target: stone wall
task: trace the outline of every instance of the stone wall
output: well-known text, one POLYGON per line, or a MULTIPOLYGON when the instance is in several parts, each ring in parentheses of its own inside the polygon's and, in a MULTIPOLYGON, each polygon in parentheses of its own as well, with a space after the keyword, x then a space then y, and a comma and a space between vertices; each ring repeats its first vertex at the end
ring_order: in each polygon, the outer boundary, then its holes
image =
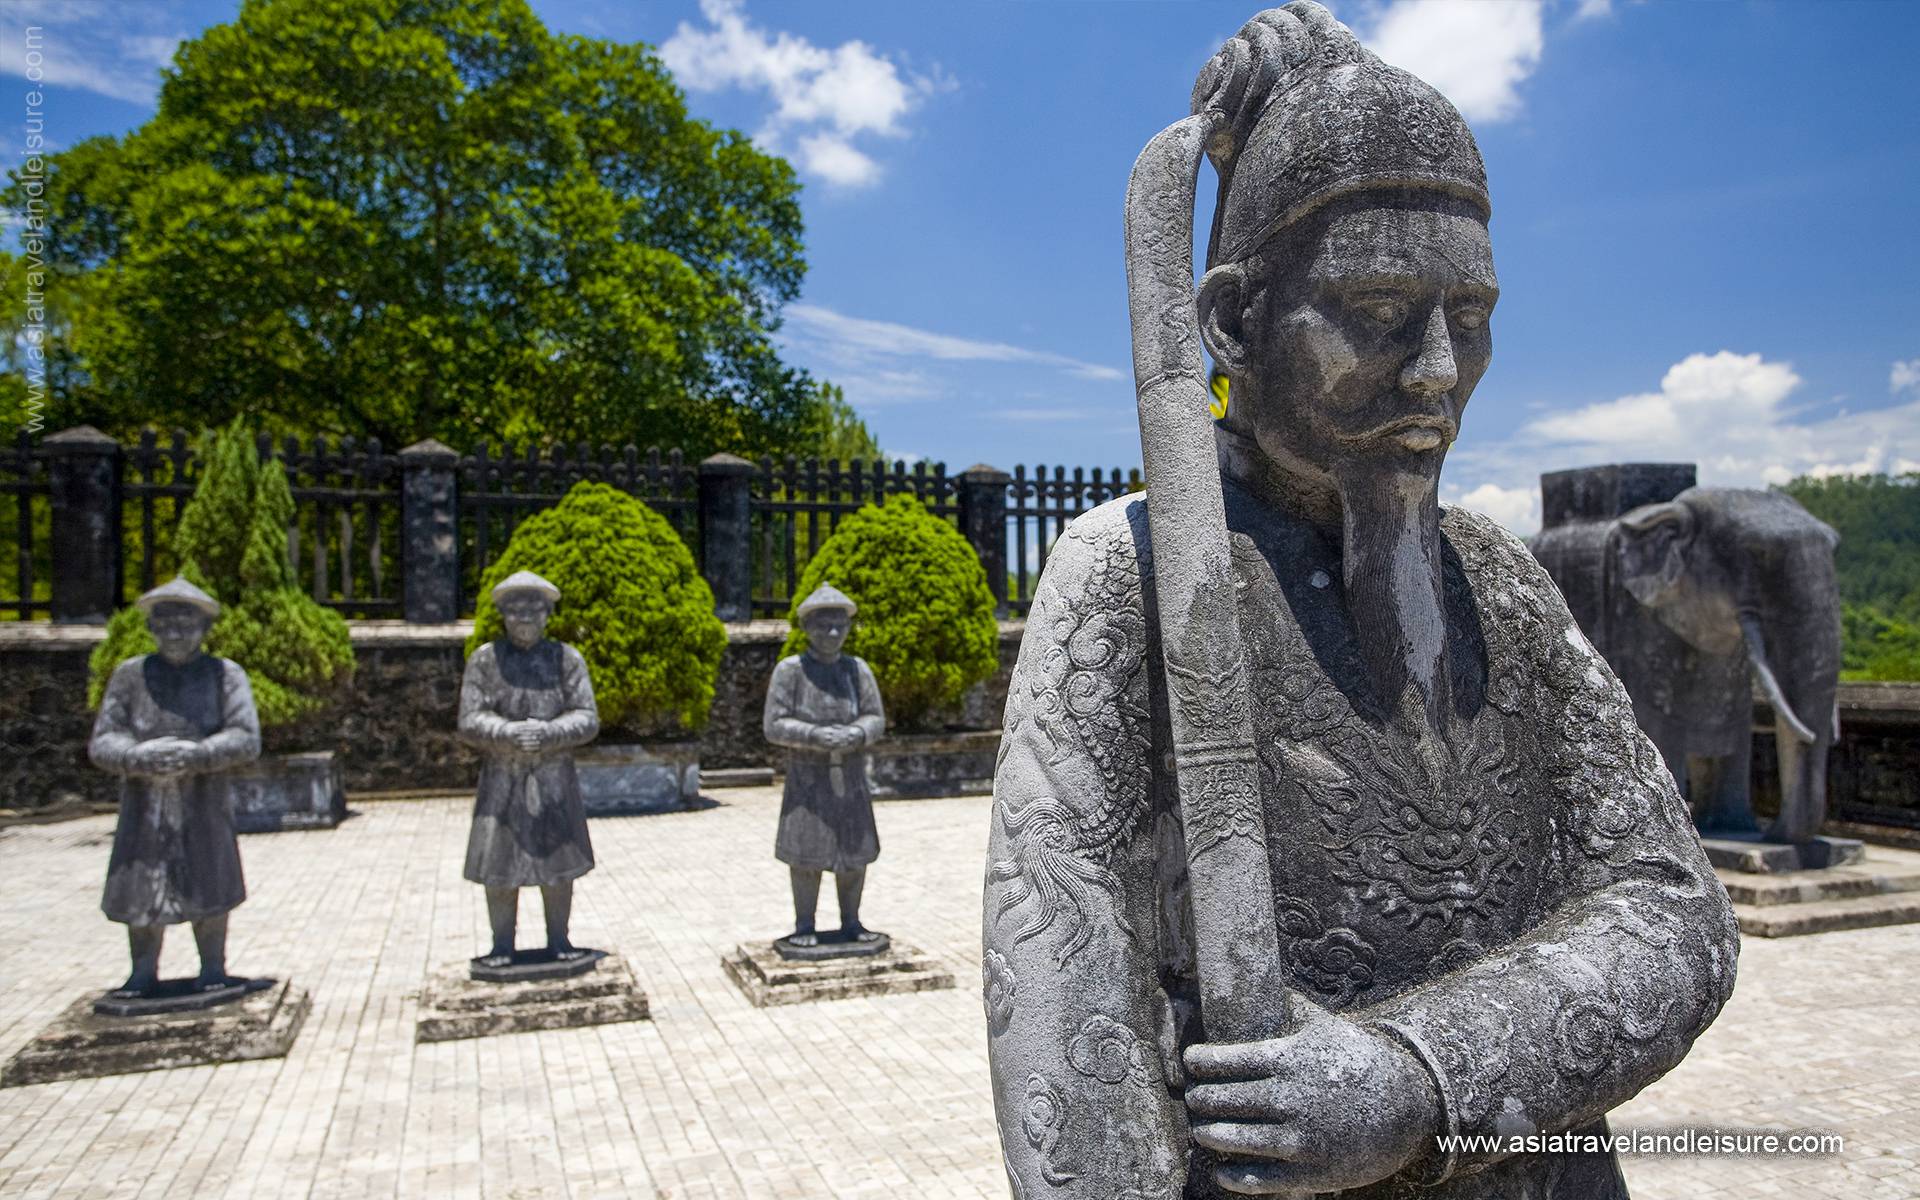
MULTIPOLYGON (((478 760, 454 735, 468 621, 426 626, 397 621, 350 621, 357 666, 349 698, 325 719, 267 733, 269 751, 337 749, 344 757, 347 788, 356 792, 467 788, 476 780, 478 760)), ((87 762, 85 747, 93 719, 85 704, 88 656, 104 635, 101 626, 52 625, 42 622, 2 622, 0 634, 0 808, 33 809, 77 799, 103 803, 113 796, 112 780, 87 762)), ((776 765, 760 732, 765 689, 786 634, 785 621, 731 623, 708 727, 699 741, 704 769, 776 765)), ((997 728, 1024 621, 1001 624, 1001 667, 994 677, 974 689, 960 708, 941 715, 937 724, 962 728, 997 728)), ((601 740, 635 740, 615 730, 601 740)))

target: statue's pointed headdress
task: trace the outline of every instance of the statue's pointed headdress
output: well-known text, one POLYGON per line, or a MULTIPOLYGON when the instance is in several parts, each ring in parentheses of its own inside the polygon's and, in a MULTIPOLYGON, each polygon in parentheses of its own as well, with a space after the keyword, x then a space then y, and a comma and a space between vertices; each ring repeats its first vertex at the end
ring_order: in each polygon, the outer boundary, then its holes
POLYGON ((1195 184, 1202 153, 1213 161, 1222 181, 1208 251, 1209 267, 1239 261, 1285 227, 1340 196, 1381 189, 1435 191, 1464 199, 1488 212, 1484 169, 1470 133, 1452 106, 1428 85, 1373 56, 1319 3, 1298 1, 1257 15, 1209 61, 1196 83, 1188 116, 1157 135, 1141 153, 1130 178, 1125 211, 1125 245, 1155 598, 1171 720, 1174 768, 1189 866, 1200 1001, 1210 1041, 1249 1041, 1281 1035, 1295 1020, 1279 944, 1244 652, 1196 311, 1191 252, 1195 184))

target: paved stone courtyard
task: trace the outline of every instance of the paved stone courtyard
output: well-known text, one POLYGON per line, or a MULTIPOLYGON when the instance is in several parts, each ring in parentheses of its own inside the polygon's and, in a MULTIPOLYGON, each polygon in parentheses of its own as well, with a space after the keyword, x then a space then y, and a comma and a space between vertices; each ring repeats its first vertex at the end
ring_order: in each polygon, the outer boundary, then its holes
MULTIPOLYGON (((416 993, 430 973, 475 953, 486 939, 480 890, 460 879, 467 801, 371 802, 339 830, 251 836, 242 842, 252 899, 234 914, 231 959, 237 971, 288 977, 313 992, 314 1011, 287 1059, 0 1090, 0 1197, 658 1197, 1005 1197, 985 1076, 979 993, 979 901, 989 802, 976 798, 885 804, 878 813, 885 852, 869 879, 868 920, 943 959, 961 980, 958 990, 755 1010, 720 973, 719 957, 739 941, 783 932, 790 914, 784 871, 770 858, 777 790, 716 791, 717 807, 685 814, 596 820, 591 828, 601 866, 578 886, 576 939, 627 955, 652 999, 653 1021, 415 1046, 416 993)), ((1687 1124, 1833 1128, 1847 1137, 1845 1153, 1827 1158, 1628 1158, 1625 1168, 1638 1200, 1756 1197, 1920 1197, 1920 926, 1746 942, 1734 1001, 1681 1068, 1618 1113, 1616 1128, 1687 1124)), ((96 910, 113 822, 101 817, 0 831, 0 1059, 11 1055, 76 995, 114 983, 125 969, 123 933, 96 910)), ((168 940, 167 972, 193 970, 191 938, 183 928, 168 940)), ((522 936, 538 929, 537 900, 528 897, 522 936)))

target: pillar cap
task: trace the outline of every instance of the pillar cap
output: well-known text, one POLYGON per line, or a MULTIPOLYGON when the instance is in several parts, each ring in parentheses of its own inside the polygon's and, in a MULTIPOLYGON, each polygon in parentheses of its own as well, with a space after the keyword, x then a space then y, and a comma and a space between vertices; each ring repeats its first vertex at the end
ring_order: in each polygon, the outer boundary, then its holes
POLYGON ((958 478, 971 482, 1009 482, 1013 478, 1009 473, 998 468, 984 463, 976 463, 959 473, 958 478))
POLYGON ((82 425, 64 430, 46 437, 42 444, 50 452, 56 454, 93 454, 118 453, 121 447, 117 440, 90 425, 82 425))
POLYGON ((728 453, 720 452, 700 461, 698 465, 698 472, 703 475, 745 475, 754 473, 758 468, 750 460, 728 453))
POLYGON ((435 438, 425 438, 400 451, 398 456, 409 461, 409 465, 447 465, 458 461, 459 453, 435 438))

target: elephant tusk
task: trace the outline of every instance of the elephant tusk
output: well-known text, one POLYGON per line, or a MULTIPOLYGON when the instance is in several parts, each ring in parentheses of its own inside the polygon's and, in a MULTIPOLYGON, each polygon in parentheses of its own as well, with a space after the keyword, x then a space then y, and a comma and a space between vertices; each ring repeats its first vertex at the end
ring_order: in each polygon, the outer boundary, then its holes
POLYGON ((1742 614, 1740 621, 1750 662, 1777 717, 1799 742, 1810 744, 1817 741, 1817 736, 1798 716, 1785 696, 1766 659, 1763 636, 1756 619, 1749 615, 1742 614))

